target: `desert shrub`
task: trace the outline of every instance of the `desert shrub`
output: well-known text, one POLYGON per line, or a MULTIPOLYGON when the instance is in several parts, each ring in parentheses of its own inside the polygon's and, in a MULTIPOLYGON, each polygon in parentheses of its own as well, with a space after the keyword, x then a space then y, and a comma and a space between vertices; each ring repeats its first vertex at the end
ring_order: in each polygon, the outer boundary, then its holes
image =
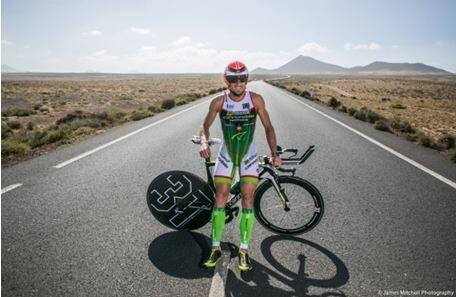
POLYGON ((391 104, 390 107, 396 109, 406 109, 406 106, 405 106, 400 103, 393 103, 395 104, 391 104))
POLYGON ((56 121, 56 124, 60 124, 67 123, 71 122, 77 119, 81 119, 86 118, 86 114, 82 111, 80 110, 76 110, 74 111, 69 113, 56 121))
POLYGON ((35 148, 44 145, 46 142, 45 137, 46 137, 48 132, 46 131, 36 131, 29 136, 27 140, 28 145, 32 148, 35 148))
POLYGON ((360 110, 356 111, 353 115, 353 117, 357 119, 362 121, 366 121, 367 119, 366 114, 363 110, 360 110))
POLYGON ((422 133, 419 133, 417 134, 418 138, 418 142, 422 145, 426 147, 431 147, 432 142, 433 143, 432 139, 428 136, 422 133))
POLYGON ((347 110, 346 106, 342 105, 343 106, 340 106, 338 110, 341 112, 342 112, 346 113, 347 111, 347 110))
POLYGON ((34 110, 40 110, 40 109, 42 106, 42 104, 35 104, 33 107, 34 110))
MULTIPOLYGON (((95 128, 102 127, 106 126, 106 122, 104 121, 93 118, 89 119, 90 118, 85 118, 81 119, 77 119, 67 124, 68 129, 72 131, 76 130, 81 127, 88 127, 95 128)), ((51 128, 55 130, 60 129, 59 125, 56 125, 51 128)))
POLYGON ((293 87, 291 90, 292 93, 299 95, 300 93, 300 92, 297 88, 293 87))
POLYGON ((161 107, 153 105, 152 105, 147 108, 147 109, 152 112, 154 113, 158 113, 163 111, 163 109, 161 107))
POLYGON ((415 130, 411 125, 409 122, 406 121, 402 121, 399 129, 401 132, 408 133, 414 133, 415 131, 415 130))
POLYGON ((46 106, 41 106, 43 107, 40 107, 39 111, 44 112, 48 112, 49 110, 50 109, 46 106))
POLYGON ((380 100, 382 100, 382 102, 389 101, 391 101, 390 98, 384 97, 380 100))
POLYGON ((175 101, 172 99, 165 99, 167 100, 163 100, 161 104, 161 108, 167 110, 168 110, 174 107, 175 105, 175 101))
POLYGON ((307 91, 302 91, 300 94, 300 96, 306 98, 306 99, 310 99, 311 98, 311 94, 307 91))
POLYGON ((2 112, 2 116, 17 116, 21 117, 24 116, 28 116, 36 114, 37 113, 33 110, 25 109, 14 108, 10 108, 3 111, 2 112))
POLYGON ((442 145, 444 149, 450 149, 454 147, 455 147, 456 137, 448 134, 446 134, 439 138, 437 142, 442 145))
POLYGON ((357 111, 357 109, 353 108, 349 108, 348 110, 348 114, 351 116, 353 116, 357 111))
POLYGON ((217 93, 219 91, 216 89, 211 89, 209 92, 210 95, 217 93))
POLYGON ((90 114, 89 117, 93 119, 97 119, 102 121, 111 122, 109 123, 113 122, 113 119, 109 113, 105 111, 98 113, 90 114))
POLYGON ((328 102, 328 106, 332 107, 334 109, 340 106, 341 104, 340 100, 339 102, 335 97, 332 97, 328 102))
POLYGON ((180 106, 181 105, 188 104, 186 103, 190 102, 185 99, 180 99, 176 101, 176 106, 180 106))
POLYGON ((12 131, 11 129, 6 122, 2 122, 1 125, 1 138, 3 139, 7 138, 7 137, 12 131))
MULTIPOLYGON (((415 129, 412 127, 410 123, 406 121, 402 121, 398 118, 396 116, 391 122, 391 127, 396 130, 398 130, 405 133, 415 133, 415 129)), ((417 138, 416 136, 415 139, 417 138)))
POLYGON ((381 131, 390 131, 390 129, 386 121, 384 120, 377 120, 374 125, 374 128, 381 131))
POLYGON ((35 126, 36 125, 32 122, 28 122, 27 125, 27 129, 29 130, 33 130, 35 126))
POLYGON ((8 122, 7 121, 7 125, 12 129, 19 129, 23 126, 22 125, 19 121, 15 120, 13 120, 8 122))
POLYGON ((127 114, 126 112, 121 110, 115 109, 110 111, 109 112, 110 116, 113 120, 114 121, 120 121, 124 119, 127 114))
POLYGON ((146 109, 137 109, 132 112, 130 118, 134 121, 140 120, 151 116, 153 115, 153 113, 146 109))
POLYGON ((28 151, 30 149, 27 144, 14 141, 4 140, 6 141, 2 141, 1 148, 1 155, 4 156, 8 156, 14 154, 23 154, 28 151))
POLYGON ((84 135, 88 135, 92 134, 95 129, 90 127, 82 126, 84 127, 80 127, 74 131, 74 135, 79 136, 84 135))
POLYGON ((140 89, 139 88, 138 92, 142 93, 146 91, 144 89, 140 89))
POLYGON ((374 123, 378 121, 383 118, 380 115, 375 112, 371 110, 367 110, 365 111, 366 115, 366 118, 369 123, 374 123))
POLYGON ((401 125, 401 122, 399 118, 397 117, 395 117, 391 122, 391 127, 394 129, 399 130, 401 125))
POLYGON ((43 140, 44 140, 46 144, 51 143, 53 143, 63 139, 67 139, 69 137, 63 129, 58 129, 48 132, 47 134, 44 138, 43 140))
POLYGON ((357 99, 357 97, 356 96, 352 96, 352 99, 357 99))

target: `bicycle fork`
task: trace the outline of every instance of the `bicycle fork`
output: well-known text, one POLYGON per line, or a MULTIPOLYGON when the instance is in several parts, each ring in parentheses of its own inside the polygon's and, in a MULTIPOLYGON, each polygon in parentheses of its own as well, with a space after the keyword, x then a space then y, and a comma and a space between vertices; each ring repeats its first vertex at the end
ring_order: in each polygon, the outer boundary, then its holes
POLYGON ((284 190, 280 185, 276 179, 276 178, 272 177, 266 177, 266 179, 270 180, 273 186, 274 190, 275 194, 276 192, 276 197, 278 201, 282 206, 285 211, 290 211, 290 207, 289 209, 290 204, 289 200, 284 190))

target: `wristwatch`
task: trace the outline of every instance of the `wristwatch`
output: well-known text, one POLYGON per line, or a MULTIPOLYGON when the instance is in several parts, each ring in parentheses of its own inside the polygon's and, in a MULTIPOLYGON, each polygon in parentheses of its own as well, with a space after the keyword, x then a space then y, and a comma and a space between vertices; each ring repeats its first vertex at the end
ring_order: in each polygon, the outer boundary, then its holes
POLYGON ((271 152, 271 156, 273 157, 277 157, 279 155, 277 151, 273 151, 275 152, 271 152))

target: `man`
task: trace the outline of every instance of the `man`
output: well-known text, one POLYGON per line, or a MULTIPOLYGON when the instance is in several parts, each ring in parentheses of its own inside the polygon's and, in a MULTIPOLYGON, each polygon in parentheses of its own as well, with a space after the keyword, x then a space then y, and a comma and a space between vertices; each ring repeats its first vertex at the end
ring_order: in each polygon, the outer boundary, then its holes
POLYGON ((258 114, 265 129, 267 141, 271 151, 272 165, 279 166, 283 163, 276 151, 277 146, 275 133, 268 114, 265 108, 265 103, 261 95, 246 90, 248 79, 248 69, 244 64, 238 61, 234 61, 227 66, 224 73, 224 79, 229 91, 212 100, 207 114, 200 130, 201 145, 200 154, 202 158, 210 158, 211 151, 208 145, 209 128, 219 113, 223 132, 224 142, 219 152, 214 171, 214 180, 216 188, 216 196, 215 203, 212 213, 212 247, 210 256, 203 265, 208 268, 215 266, 217 261, 221 256, 220 243, 225 223, 225 206, 235 171, 238 167, 241 184, 242 208, 240 222, 240 237, 239 269, 243 271, 252 270, 252 265, 248 255, 248 245, 250 241, 254 222, 253 205, 253 196, 259 180, 258 156, 255 145, 254 136, 256 118, 258 114))

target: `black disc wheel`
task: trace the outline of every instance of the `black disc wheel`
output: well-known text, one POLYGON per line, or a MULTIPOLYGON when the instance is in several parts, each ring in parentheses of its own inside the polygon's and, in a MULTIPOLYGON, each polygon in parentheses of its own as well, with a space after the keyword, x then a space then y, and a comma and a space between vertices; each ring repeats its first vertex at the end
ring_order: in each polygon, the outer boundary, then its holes
POLYGON ((259 185, 255 193, 254 205, 254 209, 257 220, 266 228, 278 234, 288 234, 292 235, 299 234, 309 231, 319 223, 324 211, 324 206, 323 199, 317 188, 307 181, 301 178, 292 176, 281 176, 279 179, 279 186, 281 189, 282 196, 286 196, 288 200, 287 204, 281 199, 273 185, 272 181, 267 179, 259 185))
POLYGON ((190 230, 197 229, 203 226, 210 220, 214 199, 214 193, 206 182, 198 176, 188 172, 182 171, 170 171, 157 176, 150 184, 147 191, 147 202, 149 209, 154 217, 163 224, 171 228, 179 230, 190 230))

